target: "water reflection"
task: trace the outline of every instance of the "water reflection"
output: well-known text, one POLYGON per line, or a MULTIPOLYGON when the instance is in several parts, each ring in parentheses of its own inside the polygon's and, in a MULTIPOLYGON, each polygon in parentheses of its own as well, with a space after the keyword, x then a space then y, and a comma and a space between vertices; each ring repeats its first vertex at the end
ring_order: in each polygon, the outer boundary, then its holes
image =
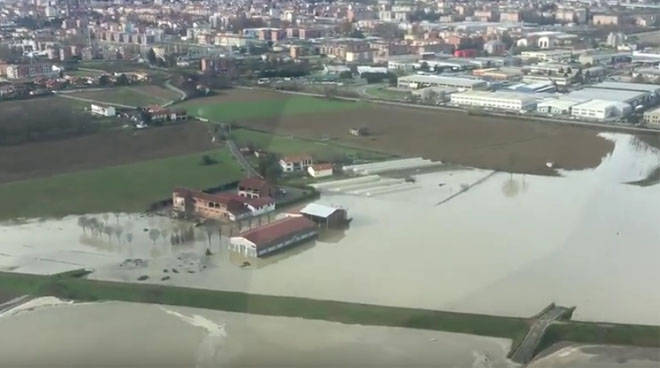
POLYGON ((259 258, 247 257, 241 253, 227 249, 229 255, 228 260, 234 265, 242 268, 259 269, 287 260, 313 248, 318 245, 316 240, 310 240, 284 249, 268 256, 259 258))
POLYGON ((616 147, 595 170, 562 171, 562 176, 549 177, 491 172, 477 169, 418 174, 414 190, 371 196, 323 193, 323 200, 351 209, 351 230, 322 233, 315 243, 302 244, 265 259, 244 259, 226 250, 228 238, 271 219, 264 218, 235 224, 223 224, 210 231, 203 225, 156 216, 128 214, 86 215, 87 220, 98 225, 78 224, 78 217, 0 225, 0 244, 5 255, 0 256, 0 268, 20 271, 54 272, 82 266, 96 268, 91 278, 133 281, 146 274, 151 282, 169 276, 164 284, 425 308, 525 316, 532 315, 551 302, 578 306, 575 318, 641 323, 659 323, 660 294, 656 293, 660 248, 653 246, 660 237, 656 214, 660 204, 660 186, 641 188, 623 183, 646 178, 660 163, 659 152, 621 134, 607 134, 616 147), (118 267, 126 258, 148 260, 147 265, 134 270, 118 267), (444 206, 434 206, 439 200, 453 196, 444 206), (480 183, 456 196, 468 183, 480 183))
POLYGON ((507 197, 512 198, 518 195, 518 194, 526 192, 528 188, 528 183, 525 179, 525 174, 515 174, 511 173, 506 181, 505 180, 502 186, 502 193, 507 197))

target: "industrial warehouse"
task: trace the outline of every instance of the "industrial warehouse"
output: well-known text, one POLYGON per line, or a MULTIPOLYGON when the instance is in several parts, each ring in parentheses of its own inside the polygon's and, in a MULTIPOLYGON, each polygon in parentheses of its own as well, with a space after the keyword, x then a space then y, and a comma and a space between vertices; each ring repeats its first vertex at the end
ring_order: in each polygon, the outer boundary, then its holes
POLYGON ((451 94, 450 100, 452 104, 463 106, 472 106, 482 108, 488 108, 515 111, 526 111, 536 109, 537 100, 529 95, 520 93, 500 91, 494 92, 474 91, 451 94))
POLYGON ((486 81, 479 79, 475 79, 463 77, 454 77, 431 75, 412 75, 398 78, 397 84, 399 88, 417 89, 427 87, 448 87, 455 88, 461 91, 477 89, 482 88, 486 86, 486 81))

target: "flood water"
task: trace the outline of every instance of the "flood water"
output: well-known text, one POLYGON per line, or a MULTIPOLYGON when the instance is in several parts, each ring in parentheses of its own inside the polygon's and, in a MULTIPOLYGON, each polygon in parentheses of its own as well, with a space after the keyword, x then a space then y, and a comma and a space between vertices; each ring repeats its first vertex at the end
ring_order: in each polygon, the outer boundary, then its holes
POLYGON ((38 367, 123 367, 132 366, 167 367, 243 367, 254 366, 283 367, 434 366, 487 368, 515 366, 505 359, 510 344, 507 340, 441 332, 343 324, 292 318, 261 316, 177 307, 113 302, 100 303, 56 305, 0 317, 0 354, 3 366, 38 367))
POLYGON ((265 259, 246 260, 226 250, 228 228, 217 234, 163 217, 129 214, 109 214, 87 215, 104 224, 101 232, 83 228, 78 217, 0 225, 0 268, 25 272, 55 272, 82 266, 95 268, 90 278, 131 281, 147 275, 146 281, 187 286, 436 309, 530 317, 551 302, 577 307, 573 319, 660 324, 660 294, 657 289, 660 230, 657 213, 660 206, 660 185, 639 186, 628 183, 644 179, 660 166, 660 153, 629 135, 608 133, 607 138, 615 141, 615 148, 595 170, 563 171, 556 178, 465 169, 417 175, 414 189, 378 195, 324 194, 320 202, 345 206, 353 220, 348 229, 324 235, 318 240, 265 259), (444 203, 437 204, 486 176, 486 180, 444 203), (143 258, 147 263, 123 262, 127 259, 143 258), (214 255, 204 255, 208 247, 214 255))

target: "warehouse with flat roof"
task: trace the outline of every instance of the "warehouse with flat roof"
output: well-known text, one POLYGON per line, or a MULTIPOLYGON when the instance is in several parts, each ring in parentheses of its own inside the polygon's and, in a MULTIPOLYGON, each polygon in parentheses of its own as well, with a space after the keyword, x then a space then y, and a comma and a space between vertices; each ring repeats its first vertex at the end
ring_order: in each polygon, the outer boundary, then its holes
POLYGON ((483 88, 486 86, 485 80, 460 77, 454 77, 434 75, 408 75, 410 76, 399 77, 397 81, 397 86, 400 88, 417 89, 427 87, 448 87, 455 88, 461 91, 483 88))
POLYGON ((579 118, 593 120, 603 120, 614 119, 626 116, 632 111, 632 109, 629 103, 607 100, 594 99, 583 103, 575 105, 571 107, 571 115, 579 118))
POLYGON ((641 91, 619 90, 599 88, 585 88, 583 89, 574 91, 567 94, 566 97, 573 99, 584 99, 605 100, 615 102, 621 102, 626 103, 634 107, 645 104, 648 100, 650 96, 650 93, 645 91, 641 91))
POLYGON ((505 110, 518 112, 536 109, 537 99, 528 94, 523 93, 500 91, 493 92, 477 91, 468 91, 470 92, 456 93, 452 94, 450 98, 451 103, 456 105, 481 108, 505 110))
POLYGON ((573 99, 561 97, 557 98, 552 97, 544 99, 537 104, 537 112, 544 113, 554 115, 570 115, 572 107, 579 104, 588 101, 585 99, 573 99))
POLYGON ((591 88, 603 90, 604 89, 609 90, 622 91, 626 91, 642 93, 648 94, 643 103, 649 106, 654 105, 660 100, 660 86, 658 85, 639 83, 633 83, 609 81, 605 81, 591 86, 591 88))

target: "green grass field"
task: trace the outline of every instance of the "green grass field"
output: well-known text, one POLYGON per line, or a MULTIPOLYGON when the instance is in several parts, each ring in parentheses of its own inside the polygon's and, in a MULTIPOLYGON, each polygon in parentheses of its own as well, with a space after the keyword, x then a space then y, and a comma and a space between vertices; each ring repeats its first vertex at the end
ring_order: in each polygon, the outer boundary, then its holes
POLYGON ((170 98, 166 98, 167 95, 164 91, 163 94, 156 94, 149 90, 141 90, 139 86, 134 87, 124 87, 110 88, 100 91, 88 91, 73 93, 71 96, 84 98, 94 100, 101 102, 112 103, 139 107, 154 104, 162 104, 172 99, 170 98))
POLYGON ((239 179, 243 174, 227 149, 217 150, 105 168, 58 175, 50 177, 13 182, 0 185, 0 219, 61 216, 72 214, 95 213, 109 211, 119 211, 126 212, 146 210, 149 204, 169 197, 173 188, 179 186, 185 186, 202 189, 219 185, 239 179), (219 163, 206 166, 201 165, 201 157, 207 153, 219 163))
POLYGON ((318 161, 334 161, 346 158, 361 160, 381 160, 392 157, 391 155, 367 150, 362 150, 341 145, 331 141, 320 141, 303 139, 290 136, 275 135, 269 133, 246 129, 234 129, 232 132, 232 139, 240 146, 251 144, 259 148, 282 155, 302 153, 309 153, 318 161))
POLYGON ((365 93, 371 97, 383 99, 388 100, 401 101, 405 99, 410 96, 410 92, 400 91, 389 89, 387 87, 379 86, 372 86, 374 87, 369 87, 365 89, 365 93))
POLYGON ((329 112, 337 112, 364 107, 363 103, 332 100, 306 96, 295 96, 291 95, 283 98, 276 98, 247 101, 230 101, 224 102, 220 100, 214 103, 212 102, 201 104, 195 100, 183 104, 189 114, 215 121, 224 122, 244 119, 267 118, 282 116, 288 116, 302 114, 315 114, 329 112))
POLYGON ((558 342, 563 341, 568 341, 576 343, 589 344, 633 345, 635 346, 660 347, 660 327, 647 325, 635 325, 600 323, 579 322, 567 322, 563 323, 557 323, 548 327, 537 349, 536 354, 558 342))
POLYGON ((15 295, 53 295, 61 298, 84 301, 112 300, 185 306, 255 314, 324 320, 352 324, 391 326, 455 332, 509 338, 516 341, 524 336, 528 327, 526 319, 519 318, 447 312, 419 309, 391 307, 305 298, 250 294, 237 292, 130 283, 107 282, 71 277, 72 273, 55 276, 39 276, 0 272, 0 290, 15 295))

